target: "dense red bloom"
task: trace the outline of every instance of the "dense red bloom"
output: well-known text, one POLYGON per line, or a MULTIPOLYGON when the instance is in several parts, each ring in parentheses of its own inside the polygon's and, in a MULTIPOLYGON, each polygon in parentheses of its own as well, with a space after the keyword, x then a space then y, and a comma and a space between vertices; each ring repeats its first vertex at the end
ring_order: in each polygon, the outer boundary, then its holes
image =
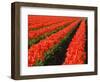
POLYGON ((33 20, 31 24, 30 22, 28 26, 29 26, 28 29, 29 27, 29 31, 33 28, 39 28, 51 25, 52 24, 58 23, 62 21, 63 20, 55 20, 49 21, 51 20, 45 20, 47 21, 43 21, 39 23, 35 23, 34 25, 33 20))
POLYGON ((33 15, 29 15, 28 18, 28 28, 29 32, 32 28, 39 28, 47 26, 53 24, 51 25, 55 24, 60 23, 58 22, 69 20, 74 19, 74 17, 67 17, 53 16, 39 16, 33 15))
POLYGON ((55 45, 59 43, 66 35, 66 33, 67 35, 69 31, 70 32, 74 27, 75 29, 75 26, 79 24, 80 20, 81 19, 77 19, 77 20, 62 30, 58 31, 57 33, 53 34, 45 39, 40 41, 39 43, 35 44, 33 44, 30 48, 28 52, 28 65, 31 66, 35 64, 37 60, 38 61, 39 60, 44 61, 44 53, 55 45))
POLYGON ((60 27, 70 23, 73 21, 74 21, 79 18, 74 18, 76 19, 71 20, 73 19, 68 19, 65 21, 63 21, 59 23, 52 25, 46 28, 38 29, 40 30, 29 31, 28 37, 30 38, 28 39, 36 38, 44 34, 55 30, 60 27))
POLYGON ((72 39, 71 43, 70 43, 66 53, 66 57, 64 63, 65 64, 84 64, 86 60, 86 54, 85 50, 86 36, 86 28, 85 19, 83 19, 76 33, 72 39))

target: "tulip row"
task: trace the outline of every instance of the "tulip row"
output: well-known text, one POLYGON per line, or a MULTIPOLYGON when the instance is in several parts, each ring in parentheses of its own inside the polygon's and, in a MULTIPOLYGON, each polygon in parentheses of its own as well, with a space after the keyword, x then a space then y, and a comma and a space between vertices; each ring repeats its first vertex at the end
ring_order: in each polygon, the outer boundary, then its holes
POLYGON ((66 56, 65 60, 63 64, 84 64, 86 60, 86 53, 85 49, 86 39, 86 24, 85 19, 83 19, 77 31, 69 45, 69 47, 67 49, 66 56))
POLYGON ((29 27, 29 31, 32 30, 37 30, 44 27, 50 26, 51 24, 55 24, 61 22, 63 20, 54 20, 50 21, 47 21, 38 23, 31 25, 29 25, 28 29, 29 27))
POLYGON ((68 20, 73 18, 74 19, 76 17, 67 17, 53 16, 36 16, 32 15, 34 16, 29 15, 28 18, 28 23, 29 29, 32 28, 40 28, 40 26, 45 26, 55 23, 65 20, 68 20))
POLYGON ((60 23, 55 24, 50 26, 46 28, 43 28, 39 30, 35 30, 29 31, 28 36, 29 40, 30 39, 36 38, 46 33, 56 30, 58 28, 68 24, 69 23, 70 23, 76 20, 75 18, 74 20, 70 20, 69 22, 69 20, 60 22, 60 23))
POLYGON ((52 24, 54 24, 62 21, 66 19, 70 19, 66 17, 67 18, 63 17, 59 17, 47 16, 29 16, 28 19, 28 24, 29 28, 28 26, 29 30, 34 29, 32 30, 37 29, 43 27, 48 26, 52 24))
POLYGON ((49 21, 56 20, 59 19, 57 20, 64 19, 68 18, 70 17, 65 17, 61 16, 63 17, 57 16, 47 16, 35 15, 30 15, 28 16, 28 20, 29 24, 28 22, 29 25, 38 23, 47 21, 51 20, 49 21))
POLYGON ((58 32, 58 31, 63 29, 71 23, 74 21, 70 22, 72 21, 67 22, 65 25, 63 25, 61 26, 56 29, 49 32, 47 32, 41 35, 36 38, 29 39, 28 43, 29 47, 33 44, 35 44, 39 42, 41 40, 53 34, 54 33, 58 32))
POLYGON ((36 65, 36 64, 39 60, 40 65, 43 61, 44 62, 45 57, 44 59, 45 56, 44 55, 49 49, 53 48, 54 45, 59 44, 62 39, 72 30, 78 25, 81 20, 82 19, 77 19, 76 21, 70 24, 70 25, 63 29, 54 34, 52 34, 52 35, 48 37, 43 40, 42 40, 38 43, 33 45, 29 48, 28 55, 28 66, 31 66, 36 65))
POLYGON ((36 16, 32 15, 34 16, 29 15, 28 18, 28 26, 29 30, 34 29, 32 30, 37 29, 43 27, 49 26, 49 25, 58 23, 62 21, 70 20, 76 18, 74 17, 67 17, 53 16, 36 16))

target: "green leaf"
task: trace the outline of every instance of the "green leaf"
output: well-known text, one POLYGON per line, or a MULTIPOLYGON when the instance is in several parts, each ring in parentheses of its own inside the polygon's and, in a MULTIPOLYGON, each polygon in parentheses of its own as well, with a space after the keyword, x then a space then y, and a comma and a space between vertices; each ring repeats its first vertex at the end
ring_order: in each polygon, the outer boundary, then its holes
POLYGON ((44 65, 42 61, 40 60, 36 61, 36 64, 34 65, 39 66, 43 66, 44 65))

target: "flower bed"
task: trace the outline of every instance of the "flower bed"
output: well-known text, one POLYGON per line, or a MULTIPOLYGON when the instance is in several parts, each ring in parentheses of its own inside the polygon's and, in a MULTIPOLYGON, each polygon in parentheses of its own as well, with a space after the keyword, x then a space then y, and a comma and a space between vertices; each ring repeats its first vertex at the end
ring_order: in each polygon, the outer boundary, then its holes
POLYGON ((52 34, 52 35, 48 37, 43 40, 42 39, 39 43, 35 44, 34 44, 29 48, 28 53, 28 66, 32 66, 37 64, 38 62, 39 65, 43 63, 41 62, 44 62, 45 57, 44 59, 45 56, 44 55, 49 49, 53 48, 54 45, 59 44, 62 39, 72 30, 78 25, 81 19, 77 19, 76 21, 70 24, 70 25, 63 29, 54 34, 52 34))
POLYGON ((66 56, 65 60, 63 64, 84 64, 86 60, 86 53, 85 49, 86 39, 86 26, 85 19, 83 19, 77 31, 69 45, 70 46, 66 49, 67 53, 66 51, 66 56))

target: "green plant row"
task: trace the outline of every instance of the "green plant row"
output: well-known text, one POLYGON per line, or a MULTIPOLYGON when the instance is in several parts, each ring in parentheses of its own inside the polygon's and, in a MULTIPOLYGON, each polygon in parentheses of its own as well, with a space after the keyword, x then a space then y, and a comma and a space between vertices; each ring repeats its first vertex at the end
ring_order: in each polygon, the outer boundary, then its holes
POLYGON ((60 43, 54 46, 46 52, 44 54, 45 61, 44 62, 39 60, 38 62, 37 60, 36 66, 38 66, 49 65, 47 64, 51 61, 48 61, 53 58, 55 55, 55 53, 61 51, 59 50, 63 50, 62 44, 64 44, 68 39, 71 34, 75 29, 75 28, 71 30, 60 42, 60 43))
POLYGON ((32 44, 36 44, 37 43, 41 40, 46 38, 48 36, 52 35, 52 34, 57 32, 63 29, 69 25, 70 23, 63 26, 57 28, 57 29, 52 31, 48 33, 46 33, 42 35, 37 38, 34 38, 28 41, 28 45, 31 46, 32 44))

